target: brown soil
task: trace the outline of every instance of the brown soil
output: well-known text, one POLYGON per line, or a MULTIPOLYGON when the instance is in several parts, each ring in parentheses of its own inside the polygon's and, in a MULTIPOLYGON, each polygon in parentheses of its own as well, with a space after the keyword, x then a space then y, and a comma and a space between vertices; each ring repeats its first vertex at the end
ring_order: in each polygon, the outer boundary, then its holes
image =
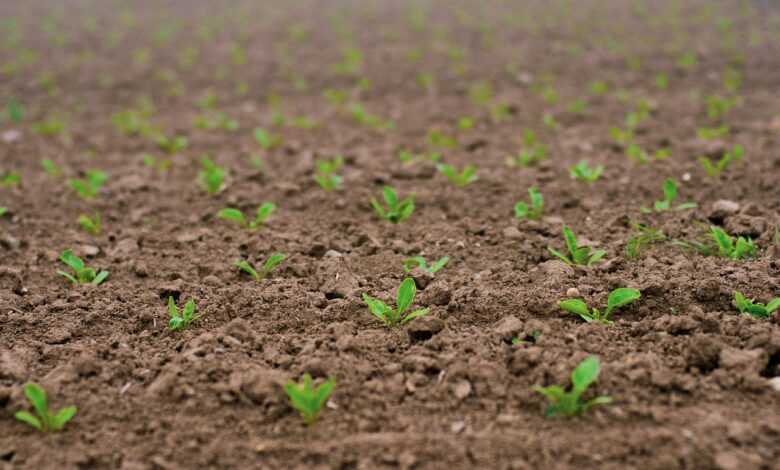
POLYGON ((663 1, 481 2, 467 0, 397 1, 154 1, 122 2, 27 0, 2 3, 1 96, 14 96, 25 108, 22 123, 1 122, 0 172, 19 172, 22 184, 0 190, 0 205, 10 210, 0 220, 0 469, 387 468, 779 469, 780 455, 780 393, 769 385, 780 376, 780 321, 741 316, 731 304, 734 289, 765 302, 780 294, 780 249, 773 241, 780 205, 780 15, 762 2, 663 1), (624 257, 632 219, 662 229, 670 239, 695 239, 712 223, 756 240, 758 257, 735 262, 684 251, 671 243, 654 244, 636 261, 624 257), (432 307, 430 316, 398 329, 385 329, 360 300, 364 292, 389 301, 403 277, 402 260, 416 254, 453 258, 434 278, 421 277, 416 305, 432 307), (590 354, 602 359, 601 377, 587 396, 610 395, 615 402, 573 419, 546 419, 545 402, 532 386, 567 383, 572 367, 590 354), (158 129, 190 139, 165 172, 143 166, 142 153, 166 158, 149 138, 121 134, 110 121, 113 113, 136 107, 143 98, 155 104, 151 120, 158 129), (30 380, 44 385, 55 407, 76 404, 79 412, 63 431, 46 436, 12 418, 27 406, 20 387, 30 380), (317 424, 307 427, 289 405, 280 385, 305 373, 337 379, 335 392, 317 424), (427 163, 401 165, 399 150, 430 151, 425 138, 431 128, 457 137, 457 148, 440 150, 446 163, 478 166, 479 181, 459 189, 427 163), (642 300, 614 314, 615 325, 589 324, 556 308, 572 287, 591 305, 601 305, 616 286, 641 289, 642 300), (636 142, 649 152, 669 147, 671 158, 639 166, 609 136, 641 97, 656 105, 637 131, 636 142), (707 117, 702 99, 710 95, 729 96, 722 83, 729 67, 740 72, 739 104, 722 118, 731 130, 722 140, 700 141, 696 128, 720 125, 707 117), (553 259, 545 247, 562 248, 561 226, 565 221, 580 237, 609 252, 602 263, 575 270, 553 259), (376 219, 368 202, 385 183, 417 198, 415 214, 397 226, 376 219), (68 247, 111 275, 100 287, 72 287, 56 274, 58 254, 68 247), (226 205, 251 211, 265 200, 280 206, 263 230, 246 232, 214 216, 226 205), (342 90, 372 114, 396 122, 393 130, 373 130, 321 97, 324 89, 342 90), (167 331, 166 296, 196 300, 205 317, 184 332, 167 331), (534 168, 509 168, 504 158, 518 151, 526 127, 549 147, 548 159, 534 168), (698 202, 696 210, 646 215, 639 210, 660 198, 662 181, 669 176, 682 183, 680 202, 698 202), (196 129, 197 101, 212 90, 217 109, 240 122, 238 131, 196 129), (344 190, 327 194, 312 179, 316 159, 345 156, 344 190), (64 181, 91 168, 106 171, 110 180, 92 203, 79 199, 64 181), (264 282, 255 282, 231 266, 241 256, 258 263, 272 252, 286 253, 290 258, 264 282), (230 171, 226 189, 212 198, 195 181, 203 153, 230 171), (702 153, 717 157, 739 143, 746 156, 717 180, 708 178, 696 160, 702 153), (512 207, 538 185, 547 203, 543 221, 516 222, 512 207), (479 80, 493 85, 493 103, 509 105, 506 119, 498 121, 468 93, 479 80), (592 186, 569 179, 568 167, 584 158, 607 166, 603 177, 592 186), (363 70, 351 75, 334 70, 348 43, 364 51, 363 70), (102 213, 104 234, 90 237, 75 222, 80 213, 102 213), (33 132, 32 125, 53 116, 63 118, 67 132, 50 137, 33 132), (262 152, 251 132, 258 125, 283 138, 282 145, 262 152), (311 129, 273 124, 274 108, 290 119, 306 116, 320 124, 311 129), (39 167, 42 157, 58 163, 65 174, 54 180, 39 167), (547 76, 560 99, 547 103, 537 91, 547 76), (686 51, 695 51, 699 63, 687 71, 675 64, 686 51), (606 96, 591 95, 590 84, 598 79, 609 85, 606 96), (566 109, 580 96, 589 100, 584 115, 566 109), (431 91, 417 81, 420 72, 436 77, 431 91), (458 130, 458 118, 473 117, 474 129, 458 130), (559 121, 557 131, 541 123, 545 113, 559 121), (668 89, 655 86, 658 73, 668 74, 668 89), (263 156, 264 171, 252 167, 251 155, 263 156), (415 27, 418 11, 428 11, 422 30, 415 27), (367 90, 355 85, 362 76, 371 82, 367 90), (294 24, 309 33, 297 41, 294 24))

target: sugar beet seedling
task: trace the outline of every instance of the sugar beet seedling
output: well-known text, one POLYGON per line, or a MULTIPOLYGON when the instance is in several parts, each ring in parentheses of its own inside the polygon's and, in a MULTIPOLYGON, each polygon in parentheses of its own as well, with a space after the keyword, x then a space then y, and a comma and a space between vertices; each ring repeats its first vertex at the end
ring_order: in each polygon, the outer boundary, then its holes
POLYGON ((274 269, 286 259, 286 255, 280 253, 276 253, 268 257, 261 267, 260 271, 257 271, 247 260, 240 260, 235 262, 234 265, 244 272, 248 274, 253 278, 258 281, 265 279, 274 269))
POLYGON ((106 173, 98 170, 91 170, 86 172, 84 179, 71 179, 67 181, 70 186, 82 199, 89 200, 93 199, 97 196, 99 191, 107 181, 108 177, 106 173))
POLYGON ((193 323, 202 317, 204 315, 197 313, 197 306, 194 299, 187 301, 181 312, 178 308, 172 296, 169 296, 167 307, 170 319, 169 320, 169 330, 174 331, 179 331, 188 328, 193 323))
POLYGON ((519 202, 514 206, 515 218, 520 219, 537 220, 541 218, 544 207, 544 198, 535 186, 528 189, 530 205, 524 202, 519 202))
POLYGON ((253 230, 262 227, 276 209, 276 205, 271 202, 265 202, 257 208, 254 220, 248 221, 244 215, 239 209, 231 208, 226 208, 222 209, 217 213, 217 217, 239 224, 243 228, 253 230))
POLYGON ((415 310, 408 314, 404 315, 412 304, 416 293, 416 288, 415 281, 411 278, 405 278, 397 290, 396 309, 390 307, 380 300, 373 298, 364 293, 363 299, 372 314, 381 320, 386 326, 393 327, 402 325, 414 319, 427 315, 429 312, 429 308, 415 310))
POLYGON ((106 280, 109 275, 108 271, 102 270, 96 273, 94 269, 86 267, 82 259, 73 254, 69 248, 60 255, 59 260, 65 264, 73 270, 73 275, 57 269, 57 274, 61 275, 73 284, 91 284, 97 286, 106 280))
POLYGON ((437 169, 439 172, 446 176, 449 181, 458 187, 464 187, 469 184, 478 180, 479 179, 476 174, 477 168, 473 165, 467 165, 462 171, 458 172, 453 166, 445 164, 438 164, 437 169))
POLYGON ((548 246, 548 251, 552 254, 560 259, 567 264, 572 265, 576 265, 589 266, 598 261, 607 253, 603 250, 593 250, 587 246, 578 246, 575 235, 569 227, 563 226, 563 233, 567 249, 569 252, 569 257, 548 246))
POLYGON ((780 298, 774 298, 766 304, 757 303, 752 299, 747 299, 740 291, 735 291, 733 304, 742 314, 746 313, 757 318, 769 318, 780 306, 780 298))
POLYGON ((392 223, 396 224, 408 218, 413 212, 415 208, 413 195, 399 201, 396 191, 388 186, 383 187, 383 197, 387 208, 385 208, 374 198, 371 199, 371 204, 374 210, 379 217, 392 223))
POLYGON ((598 165, 591 168, 586 160, 582 160, 577 164, 570 168, 570 174, 572 178, 590 184, 599 179, 604 170, 604 165, 598 165))
POLYGON ((317 421, 321 411, 332 393, 336 384, 335 379, 331 378, 325 382, 316 387, 313 386, 312 378, 308 373, 303 375, 303 382, 298 384, 291 380, 284 387, 286 393, 292 405, 302 416, 306 425, 310 425, 317 421))
POLYGON ((423 256, 416 256, 405 259, 403 263, 403 267, 406 272, 410 272, 417 267, 431 274, 434 274, 442 269, 449 261, 450 259, 447 255, 441 258, 429 266, 423 256))
POLYGON ((692 202, 680 204, 675 206, 672 205, 678 194, 678 186, 674 180, 670 179, 666 179, 663 184, 662 187, 664 195, 664 199, 662 200, 655 201, 653 208, 641 208, 642 213, 663 212, 672 210, 679 211, 696 208, 697 204, 692 202))
POLYGON ((546 412, 547 417, 559 416, 572 417, 584 413, 594 406, 609 404, 613 400, 607 396, 600 396, 587 401, 581 401, 582 396, 589 386, 597 380, 600 370, 599 359, 592 355, 581 362, 574 370, 571 375, 572 389, 567 393, 562 387, 555 385, 544 387, 534 386, 533 390, 545 396, 549 402, 546 412))
POLYGON ((587 322, 592 322, 596 321, 605 324, 612 324, 613 322, 609 320, 609 316, 613 310, 629 304, 639 299, 642 296, 638 290, 629 288, 619 288, 612 291, 609 295, 606 308, 602 314, 600 310, 596 308, 590 310, 585 302, 580 299, 569 299, 559 302, 559 307, 568 312, 578 315, 587 322))
POLYGON ((19 421, 26 423, 43 432, 53 432, 61 430, 73 417, 78 409, 74 406, 65 407, 54 413, 50 410, 47 395, 43 388, 34 383, 27 383, 23 389, 25 396, 33 407, 35 414, 25 411, 17 411, 14 416, 19 421))

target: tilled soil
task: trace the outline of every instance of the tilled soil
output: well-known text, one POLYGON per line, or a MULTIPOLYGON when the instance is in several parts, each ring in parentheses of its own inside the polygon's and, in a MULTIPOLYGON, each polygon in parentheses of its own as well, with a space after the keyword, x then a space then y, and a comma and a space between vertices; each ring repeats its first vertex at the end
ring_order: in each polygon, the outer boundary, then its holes
POLYGON ((0 254, 0 469, 384 468, 780 469, 780 320, 741 316, 731 303, 734 289, 765 302, 780 294, 780 218, 780 15, 772 4, 743 2, 503 1, 157 1, 119 2, 33 0, 1 3, 0 90, 25 106, 22 122, 1 121, 0 175, 18 171, 22 184, 0 189, 0 254), (420 288, 414 305, 431 308, 431 315, 396 329, 386 328, 365 308, 363 292, 390 302, 403 277, 402 260, 419 253, 431 260, 448 255, 452 261, 434 276, 414 273, 420 288), (570 371, 589 354, 601 358, 601 376, 587 396, 610 395, 615 402, 572 419, 545 418, 545 400, 532 386, 568 383, 570 371), (20 390, 29 380, 44 385, 54 406, 77 405, 78 413, 62 432, 45 435, 13 419, 13 413, 28 406, 20 390), (318 422, 308 428, 289 404, 281 385, 304 374, 337 380, 336 390, 318 422), (671 241, 700 239, 712 224, 756 240, 757 258, 735 261, 684 250, 671 241), (591 305, 601 306, 616 287, 638 288, 642 300, 613 313, 614 325, 586 323, 556 306, 575 291, 591 305), (112 122, 112 114, 149 105, 154 128, 189 139, 187 148, 167 157, 149 137, 122 134, 112 122), (642 98, 649 104, 649 115, 636 129, 635 142, 650 153, 665 147, 672 156, 640 165, 610 135, 642 98), (99 287, 73 287, 57 274, 59 254, 68 247, 111 276, 99 287), (553 258, 546 247, 563 248, 562 224, 608 255, 591 267, 571 267, 553 258), (415 196, 416 212, 397 226, 376 218, 369 203, 385 185, 415 196), (456 188, 426 159, 407 166, 398 159, 401 151, 440 153, 447 164, 478 166, 478 181, 456 188), (265 200, 279 205, 264 229, 246 232, 215 216, 228 205, 250 213, 265 200), (166 298, 195 299, 205 316, 184 332, 168 332, 166 298), (547 160, 529 168, 509 167, 505 158, 521 151, 523 130, 531 128, 548 148, 547 160), (646 215, 667 177, 680 181, 680 202, 697 202, 697 209, 646 215), (343 190, 327 193, 313 181, 316 160, 344 155, 343 190), (94 201, 81 200, 65 181, 93 168, 107 172, 109 180, 94 201), (661 230, 668 236, 630 260, 624 253, 635 220, 661 230), (225 190, 210 197, 196 181, 202 154, 229 171, 225 190), (241 257, 259 265, 273 251, 289 255, 279 269, 258 283, 232 266, 241 257), (542 221, 516 221, 512 207, 537 185, 546 200, 542 221), (697 160, 702 154, 717 158, 739 144, 746 155, 717 179, 708 177, 697 160), (194 124, 211 92, 212 108, 238 121, 238 129, 198 129, 194 124), (570 179, 569 167, 583 159, 606 166, 603 177, 591 185, 570 179), (708 118, 704 98, 738 96, 738 104, 719 119, 708 118), (348 110, 349 102, 394 125, 390 130, 358 123, 348 110), (92 237, 79 228, 77 216, 100 212, 104 233, 92 237), (490 106, 505 105, 503 118, 474 100, 477 83, 491 84, 490 106), (66 124, 58 136, 35 133, 32 126, 54 116, 66 124), (258 126, 282 138, 281 144, 264 151, 252 136, 258 126), (338 70, 350 45, 364 54, 355 70, 338 70), (427 137, 432 129, 457 139, 453 148, 434 147, 427 137), (727 136, 702 141, 696 129, 729 125, 727 136), (171 161, 167 170, 144 165, 144 153, 171 161), (64 174, 52 177, 41 169, 40 159, 54 160, 64 174), (322 96, 324 90, 344 91, 347 103, 335 105, 322 96), (726 91, 723 81, 736 71, 741 79, 737 92, 726 91), (677 62, 693 50, 697 63, 687 68, 677 62), (568 107, 580 97, 588 101, 582 113, 568 107), (605 95, 591 92, 595 80, 607 84, 605 95), (458 127, 463 116, 474 120, 471 130, 458 127), (420 74, 431 74, 431 87, 422 86, 420 74), (666 74, 668 87, 657 86, 657 75, 666 74), (317 123, 306 129, 301 116, 317 123))

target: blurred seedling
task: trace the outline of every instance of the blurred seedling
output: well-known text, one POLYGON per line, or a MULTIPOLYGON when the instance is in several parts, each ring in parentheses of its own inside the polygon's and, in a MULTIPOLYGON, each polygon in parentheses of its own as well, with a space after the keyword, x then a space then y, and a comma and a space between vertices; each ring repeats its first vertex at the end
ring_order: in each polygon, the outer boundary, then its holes
POLYGON ((23 388, 24 394, 32 406, 35 414, 25 411, 17 411, 14 416, 17 420, 27 424, 42 432, 52 432, 59 431, 73 418, 77 411, 77 407, 70 406, 60 409, 56 413, 50 410, 47 395, 43 388, 34 383, 27 383, 23 388))
POLYGON ((577 164, 570 168, 570 176, 576 180, 591 184, 600 178, 604 170, 604 165, 598 165, 592 168, 589 165, 588 161, 582 160, 577 164))
POLYGON ((732 150, 726 152, 721 158, 716 161, 711 160, 709 157, 701 156, 697 159, 708 176, 714 178, 719 178, 723 171, 725 171, 732 163, 740 161, 744 155, 744 151, 743 147, 739 145, 735 145, 732 150))
POLYGON ((330 160, 321 160, 316 162, 316 171, 314 178, 319 186, 326 191, 332 191, 341 189, 343 179, 340 175, 336 174, 343 165, 344 161, 343 156, 338 156, 330 160))
POLYGON ((263 226, 276 209, 276 205, 271 202, 265 202, 257 208, 254 220, 249 221, 244 215, 241 210, 233 208, 226 208, 222 209, 217 213, 217 217, 236 223, 242 227, 250 230, 254 230, 263 226))
POLYGON ((128 109, 115 113, 112 117, 113 124, 120 133, 128 135, 146 135, 152 132, 153 128, 151 124, 148 120, 148 113, 132 109, 128 109))
POLYGON ((726 137, 731 129, 728 126, 724 125, 722 126, 710 128, 706 127, 697 128, 697 137, 702 140, 713 140, 726 137))
POLYGON ((646 164, 654 160, 663 160, 669 157, 671 154, 668 149, 659 149, 654 153, 649 153, 643 149, 636 143, 630 143, 626 149, 626 155, 632 160, 640 164, 646 164))
POLYGON ((100 235, 101 231, 101 217, 99 213, 95 213, 93 217, 83 214, 79 215, 78 220, 79 225, 88 233, 94 236, 100 235))
POLYGON ((740 291, 735 291, 733 304, 740 312, 744 314, 746 313, 757 318, 769 318, 780 306, 780 298, 775 298, 766 304, 756 303, 754 299, 747 299, 740 291))
POLYGON ((4 188, 8 188, 20 185, 21 181, 21 175, 17 172, 8 172, 4 174, 0 177, 0 187, 4 188))
POLYGON ((272 149, 282 143, 282 139, 278 136, 273 134, 266 130, 261 128, 255 128, 253 134, 255 140, 260 146, 263 150, 267 151, 272 149))
POLYGON ((56 178, 62 175, 62 169, 57 165, 50 159, 42 159, 40 163, 44 171, 52 178, 56 178))
POLYGON ((86 267, 84 261, 75 255, 69 248, 60 255, 59 260, 72 269, 73 274, 58 270, 56 272, 67 279, 70 283, 79 285, 90 284, 95 286, 99 285, 107 279, 109 275, 109 271, 101 270, 97 272, 94 269, 86 267))
POLYGON ((224 188, 224 183, 226 172, 223 168, 216 165, 211 159, 204 155, 201 160, 201 170, 198 175, 198 179, 202 187, 211 195, 216 194, 224 188))
POLYGON ((412 165, 425 162, 438 163, 441 159, 441 154, 433 152, 435 153, 424 154, 426 153, 418 154, 414 154, 411 152, 403 150, 399 154, 399 160, 405 165, 412 165))
POLYGON ((292 406, 300 413, 306 425, 311 425, 316 422, 322 410, 333 391, 336 384, 335 378, 331 378, 314 388, 312 377, 308 373, 303 375, 303 382, 298 384, 291 380, 286 384, 284 388, 292 406))
POLYGON ((197 306, 194 299, 189 299, 181 310, 177 306, 173 297, 169 295, 168 300, 167 308, 169 315, 169 322, 168 326, 170 331, 179 331, 188 328, 193 323, 202 317, 203 313, 197 313, 197 306))
POLYGON ((154 139, 156 144, 160 150, 169 155, 177 154, 186 149, 188 145, 188 141, 186 137, 180 136, 168 137, 161 133, 159 133, 154 139))
POLYGON ((607 396, 600 396, 587 401, 582 401, 581 398, 590 385, 597 380, 600 370, 600 366, 598 358, 591 356, 581 362, 574 370, 571 375, 572 389, 567 393, 563 387, 555 385, 544 387, 534 386, 533 390, 545 396, 549 403, 545 415, 549 417, 558 416, 571 417, 581 414, 598 405, 605 405, 611 403, 612 399, 607 396))
POLYGON ((707 115, 709 119, 714 120, 720 119, 737 104, 738 100, 733 97, 725 98, 713 95, 705 98, 705 103, 707 115))
POLYGON ((380 218, 396 224, 410 217, 415 208, 414 199, 413 195, 399 201, 396 191, 388 186, 383 187, 383 196, 386 207, 384 207, 373 197, 370 202, 375 212, 380 218))
POLYGON ((515 217, 518 219, 539 220, 542 215, 544 207, 544 200, 542 194, 534 187, 528 188, 529 198, 529 203, 521 202, 517 202, 514 208, 515 217))
POLYGON ((705 256, 712 256, 714 255, 735 260, 755 257, 756 253, 756 249, 752 240, 748 237, 744 237, 740 236, 735 239, 720 228, 712 226, 708 235, 710 241, 704 242, 696 240, 689 241, 683 240, 675 240, 674 244, 685 249, 694 250, 705 256))
POLYGON ((631 226, 638 233, 630 238, 627 243, 625 249, 625 254, 628 259, 637 259, 641 254, 649 245, 661 242, 666 240, 666 235, 660 230, 638 223, 632 222, 631 226))
POLYGON ((106 173, 98 170, 90 170, 85 173, 85 177, 81 179, 72 179, 68 180, 68 183, 73 190, 84 200, 89 200, 94 199, 107 181, 108 177, 106 173))
POLYGON ((194 122, 194 126, 199 129, 208 130, 218 130, 234 131, 239 129, 239 123, 236 119, 230 118, 225 112, 210 112, 196 118, 194 122))
POLYGON ((593 250, 588 246, 578 246, 576 237, 569 227, 563 226, 563 233, 566 245, 569 255, 565 255, 558 251, 548 246, 548 251, 555 256, 567 264, 574 265, 589 266, 598 261, 607 253, 603 250, 593 250))
POLYGON ((8 209, 5 207, 0 207, 0 217, 2 217, 6 214, 8 213, 8 209))
POLYGON ((429 145, 435 148, 453 149, 458 146, 457 140, 453 137, 445 134, 440 131, 436 130, 429 130, 427 137, 427 141, 429 145))
POLYGON ((698 204, 690 202, 674 205, 673 204, 678 195, 678 185, 673 179, 666 179, 663 184, 662 187, 664 195, 664 199, 655 201, 653 208, 642 208, 641 211, 645 213, 672 211, 681 211, 696 208, 698 204))
POLYGON ((642 296, 638 290, 629 288, 619 288, 614 290, 608 295, 607 306, 603 313, 597 308, 590 310, 585 302, 580 299, 569 299, 559 302, 559 307, 563 310, 579 316, 587 322, 599 322, 605 324, 613 324, 609 317, 613 310, 629 304, 639 299, 642 296))
POLYGON ((511 166, 527 167, 538 163, 544 160, 547 155, 547 147, 538 142, 536 135, 531 129, 525 129, 523 137, 523 148, 518 155, 507 159, 507 163, 511 166))
POLYGON ((451 183, 459 187, 464 187, 469 184, 478 180, 477 169, 474 165, 466 165, 463 170, 459 171, 454 167, 450 165, 440 163, 437 166, 437 170, 441 173, 446 176, 451 183))
POLYGON ((165 172, 169 170, 173 162, 170 158, 163 159, 159 159, 147 153, 142 155, 142 159, 143 163, 146 167, 155 169, 161 172, 165 172))
POLYGON ((390 307, 380 300, 371 297, 364 293, 362 297, 372 314, 381 320, 386 326, 393 327, 402 325, 414 319, 427 315, 430 309, 426 308, 415 310, 407 314, 406 312, 412 304, 416 293, 416 286, 415 281, 411 278, 405 278, 400 285, 397 291, 396 309, 390 307))
POLYGON ((276 253, 269 256, 258 271, 246 260, 240 260, 234 263, 237 268, 251 276, 255 280, 260 281, 264 279, 277 267, 286 259, 286 255, 280 253, 276 253))
POLYGON ((11 121, 12 123, 17 124, 21 123, 24 117, 24 109, 20 102, 15 99, 16 98, 11 98, 6 105, 5 111, 2 117, 11 121))
POLYGON ((415 256, 405 259, 403 262, 403 268, 408 273, 414 269, 419 268, 431 274, 435 274, 446 266, 450 259, 448 256, 444 256, 429 266, 423 256, 415 256))
POLYGON ((65 122, 60 118, 56 116, 49 116, 43 121, 32 124, 32 131, 37 134, 47 136, 54 136, 62 134, 65 132, 65 122))

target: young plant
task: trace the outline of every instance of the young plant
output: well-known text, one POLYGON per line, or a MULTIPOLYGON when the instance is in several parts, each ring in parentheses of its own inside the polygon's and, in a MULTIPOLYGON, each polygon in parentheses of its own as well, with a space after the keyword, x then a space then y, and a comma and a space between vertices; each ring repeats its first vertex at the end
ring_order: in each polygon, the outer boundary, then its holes
POLYGON ((591 168, 586 160, 582 160, 577 164, 570 168, 570 176, 574 179, 590 184, 599 179, 604 170, 604 165, 598 165, 592 168, 591 168))
POLYGON ((341 176, 335 173, 340 169, 344 162, 343 156, 338 156, 331 160, 321 160, 316 162, 316 173, 314 177, 315 181, 326 191, 331 191, 340 189, 343 180, 341 176))
POLYGON ((573 371, 571 376, 572 388, 568 393, 562 387, 555 385, 544 387, 536 386, 533 390, 545 396, 549 402, 546 412, 547 417, 557 416, 572 417, 585 412, 594 406, 609 404, 613 400, 607 396, 600 396, 587 401, 581 401, 581 397, 590 385, 597 380, 601 368, 597 357, 591 356, 581 362, 573 371))
POLYGON ((61 168, 54 163, 51 159, 41 159, 41 166, 47 174, 51 177, 55 178, 59 177, 62 173, 61 168))
POLYGON ((371 199, 371 204, 374 210, 379 217, 392 223, 396 224, 408 218, 413 212, 415 208, 413 195, 399 201, 395 190, 388 186, 383 187, 383 197, 387 208, 385 208, 374 198, 371 199))
POLYGON ((638 223, 632 223, 632 226, 638 233, 629 239, 626 245, 625 250, 626 257, 629 259, 637 259, 645 248, 651 244, 661 242, 666 240, 666 235, 660 230, 638 223))
POLYGON ((249 222, 244 215, 239 209, 231 208, 225 208, 220 210, 217 214, 219 218, 237 223, 243 228, 253 230, 262 227, 276 209, 276 205, 271 202, 266 202, 257 208, 255 219, 249 222))
POLYGON ((110 272, 103 270, 96 272, 94 269, 86 267, 82 259, 74 255, 69 248, 60 255, 59 260, 73 270, 73 275, 57 269, 56 273, 64 277, 73 284, 91 284, 95 286, 99 285, 108 278, 110 272))
POLYGON ((214 195, 224 188, 224 181, 226 172, 223 168, 216 165, 212 160, 205 156, 201 160, 201 171, 199 172, 198 179, 202 186, 210 195, 214 195))
POLYGON ((188 141, 186 137, 180 136, 168 137, 161 133, 155 136, 155 142, 160 149, 168 155, 172 155, 180 152, 187 148, 188 144, 188 141))
POLYGON ((740 161, 744 154, 744 150, 742 146, 736 145, 732 150, 727 152, 716 162, 705 156, 701 156, 697 159, 709 177, 715 178, 719 178, 722 172, 726 170, 731 163, 740 161))
POLYGON ((774 298, 768 304, 755 303, 753 299, 747 299, 740 291, 734 291, 734 305, 742 314, 746 313, 757 318, 769 318, 780 306, 780 298, 774 298))
POLYGON ((248 274, 256 280, 260 281, 264 279, 280 264, 286 259, 286 255, 280 253, 276 253, 268 257, 258 272, 247 260, 240 260, 234 263, 234 265, 244 272, 248 274))
POLYGON ((14 186, 18 186, 21 182, 21 177, 19 173, 15 172, 8 172, 1 176, 0 177, 0 187, 6 188, 14 186))
POLYGON ((415 281, 411 278, 405 278, 400 285, 397 291, 396 309, 390 307, 380 300, 373 298, 364 293, 362 297, 364 301, 367 305, 371 313, 381 320, 386 326, 393 327, 404 324, 414 319, 427 315, 429 312, 429 308, 419 309, 405 315, 405 313, 412 304, 416 293, 416 286, 415 281))
POLYGON ((168 296, 168 301, 167 307, 170 318, 168 326, 170 331, 179 331, 189 327, 193 323, 204 315, 197 313, 197 306, 193 298, 188 301, 180 312, 172 296, 168 296))
POLYGON ((265 130, 261 128, 255 128, 253 134, 256 141, 260 146, 264 150, 268 151, 280 144, 281 144, 282 140, 279 136, 276 136, 265 130))
POLYGON ((555 256, 567 264, 572 265, 576 265, 589 266, 598 261, 607 253, 603 250, 598 250, 592 251, 591 247, 585 246, 578 246, 575 235, 569 227, 563 226, 563 233, 569 257, 548 246, 548 251, 555 256))
POLYGON ((472 165, 468 165, 459 173, 453 166, 445 164, 437 164, 437 170, 446 176, 449 181, 459 187, 463 187, 479 179, 476 173, 477 168, 472 165))
POLYGON ((5 207, 0 207, 0 217, 4 216, 8 211, 9 210, 5 207))
POLYGON ((303 418, 306 425, 310 425, 316 422, 323 407, 332 393, 336 383, 335 379, 331 378, 318 386, 314 388, 311 377, 308 373, 303 375, 303 383, 299 385, 292 380, 287 383, 284 388, 292 406, 300 413, 303 418))
POLYGON ((580 299, 569 299, 559 302, 559 307, 564 310, 579 316, 587 322, 592 322, 596 321, 605 324, 612 324, 613 322, 609 320, 609 316, 613 310, 631 303, 639 299, 642 296, 638 290, 629 288, 619 288, 614 290, 609 294, 606 308, 602 314, 600 310, 596 308, 590 310, 585 302, 580 299))
POLYGON ((674 200, 678 197, 678 186, 674 180, 670 179, 666 179, 663 184, 662 187, 664 195, 664 199, 655 201, 653 208, 641 208, 642 213, 663 212, 671 210, 678 211, 692 209, 697 207, 697 203, 685 203, 674 206, 673 205, 674 200))
POLYGON ((70 186, 82 199, 87 200, 94 199, 97 195, 99 191, 107 181, 108 177, 106 173, 98 170, 91 170, 86 172, 84 179, 70 179, 68 182, 70 186))
POLYGON ((712 226, 710 230, 710 236, 717 246, 719 256, 736 260, 746 258, 754 257, 756 254, 755 246, 750 238, 746 238, 741 236, 736 239, 736 241, 721 228, 712 226))
POLYGON ((530 206, 524 202, 519 202, 514 206, 515 217, 518 219, 522 219, 537 220, 541 218, 544 206, 544 200, 542 194, 534 187, 528 188, 530 206))
POLYGON ((78 409, 74 406, 65 407, 55 413, 50 410, 47 395, 43 388, 34 383, 27 383, 23 389, 25 395, 35 411, 35 415, 26 411, 17 411, 14 416, 19 421, 26 423, 43 432, 53 432, 61 430, 73 417, 78 409))
POLYGON ((538 142, 535 133, 529 129, 524 130, 523 143, 523 148, 518 155, 507 159, 507 163, 511 166, 527 167, 543 161, 546 157, 547 153, 547 147, 538 142))
POLYGON ((431 274, 434 274, 439 271, 449 262, 450 258, 447 255, 441 258, 430 266, 429 267, 424 257, 420 256, 416 256, 405 259, 403 263, 403 268, 407 273, 418 267, 423 270, 431 274))
POLYGON ((88 233, 94 236, 100 235, 101 231, 101 217, 99 213, 95 213, 94 217, 89 217, 88 215, 82 214, 78 217, 78 222, 81 227, 88 233))

